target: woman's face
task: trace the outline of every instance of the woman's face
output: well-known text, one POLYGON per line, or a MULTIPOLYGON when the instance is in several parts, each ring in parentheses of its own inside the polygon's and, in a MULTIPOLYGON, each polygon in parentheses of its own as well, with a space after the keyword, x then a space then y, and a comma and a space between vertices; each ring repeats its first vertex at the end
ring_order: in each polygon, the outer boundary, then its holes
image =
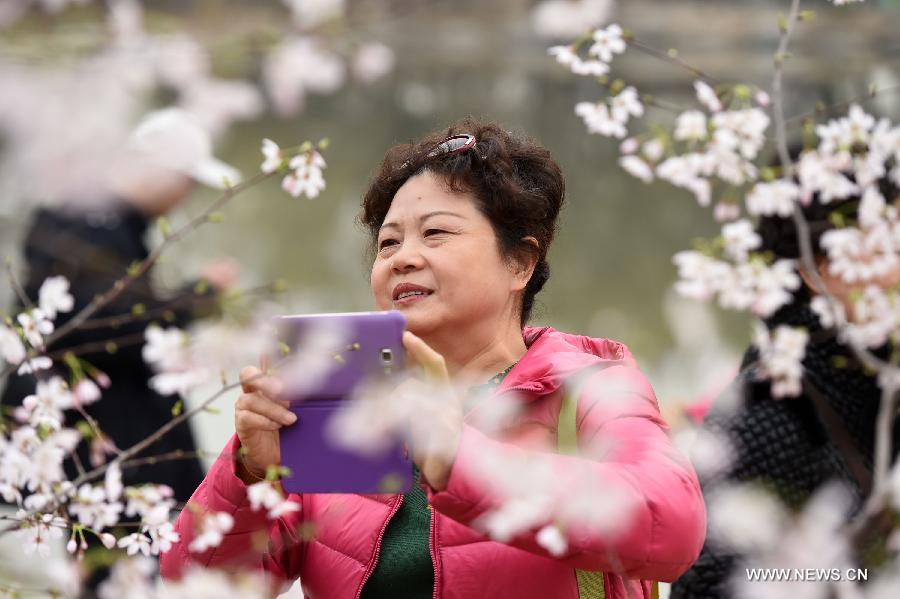
POLYGON ((441 178, 428 171, 408 180, 396 193, 378 236, 376 257, 372 266, 371 283, 377 309, 383 310, 396 309, 406 316, 408 329, 422 337, 456 330, 462 335, 474 325, 501 326, 506 318, 516 318, 522 290, 528 278, 501 256, 496 236, 488 219, 479 211, 471 194, 456 194, 449 191, 441 178))

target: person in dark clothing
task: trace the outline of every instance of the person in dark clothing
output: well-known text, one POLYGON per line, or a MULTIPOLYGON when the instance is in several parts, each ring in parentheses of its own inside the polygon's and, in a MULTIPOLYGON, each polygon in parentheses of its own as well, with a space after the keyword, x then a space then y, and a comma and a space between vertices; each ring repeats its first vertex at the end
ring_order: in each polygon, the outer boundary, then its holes
MULTIPOLYGON (((55 317, 57 330, 99 295, 109 291, 131 266, 147 258, 150 253, 144 239, 151 219, 164 215, 186 198, 197 179, 215 185, 215 176, 198 176, 198 164, 212 173, 217 162, 200 152, 189 155, 181 151, 178 164, 156 160, 151 153, 173 155, 170 146, 184 147, 178 135, 191 126, 184 115, 167 111, 150 115, 135 131, 129 156, 112 185, 120 199, 107 201, 88 209, 47 208, 36 211, 24 242, 24 256, 27 268, 22 287, 28 298, 36 304, 41 284, 49 277, 63 275, 69 282, 74 308, 55 317)), ((125 449, 150 436, 171 419, 179 396, 162 396, 147 385, 154 373, 141 356, 145 329, 153 321, 165 326, 185 327, 192 319, 215 312, 215 290, 228 286, 236 276, 235 266, 227 260, 214 261, 200 284, 191 284, 167 297, 152 286, 152 269, 128 285, 118 296, 74 330, 46 348, 54 363, 53 372, 68 380, 72 354, 89 377, 109 384, 99 401, 83 406, 87 414, 96 422, 100 435, 81 412, 68 410, 66 425, 87 432, 92 442, 79 444, 77 459, 85 469, 113 458, 116 448, 125 449)), ((187 457, 123 469, 124 485, 147 483, 164 484, 173 489, 175 500, 186 501, 203 477, 190 427, 184 422, 143 451, 137 458, 183 451, 187 457)), ((36 375, 10 375, 0 400, 5 416, 27 396, 35 392, 36 375)), ((224 175, 236 180, 235 172, 222 168, 224 175)), ((69 464, 70 478, 76 465, 69 464)))
MULTIPOLYGON (((799 270, 806 284, 797 291, 792 300, 764 322, 769 331, 780 325, 806 328, 809 338, 803 361, 802 393, 799 397, 773 398, 770 381, 757 378, 758 349, 750 346, 742 361, 740 373, 727 392, 715 402, 702 427, 725 441, 733 451, 733 462, 724 470, 701 478, 705 498, 727 485, 737 483, 762 483, 791 510, 800 510, 816 491, 837 480, 852 497, 848 518, 858 513, 871 490, 876 420, 882 395, 875 374, 866 370, 833 329, 824 327, 810 305, 816 295, 807 272, 799 270)), ((732 597, 731 577, 742 571, 742 556, 708 538, 696 563, 671 586, 671 599, 732 597)), ((834 227, 833 211, 853 221, 858 217, 859 197, 822 205, 816 197, 803 211, 810 225, 813 250, 830 293, 847 305, 852 291, 823 269, 825 254, 819 242, 825 232, 834 227)), ((762 242, 761 251, 769 251, 777 258, 797 258, 801 255, 792 218, 762 217, 758 229, 762 242)), ((896 188, 884 181, 881 191, 889 205, 898 198, 896 188)), ((874 282, 886 288, 897 284, 900 272, 874 282)), ((895 456, 900 440, 900 423, 895 420, 892 439, 895 456)), ((882 347, 874 352, 884 358, 889 351, 882 347)))

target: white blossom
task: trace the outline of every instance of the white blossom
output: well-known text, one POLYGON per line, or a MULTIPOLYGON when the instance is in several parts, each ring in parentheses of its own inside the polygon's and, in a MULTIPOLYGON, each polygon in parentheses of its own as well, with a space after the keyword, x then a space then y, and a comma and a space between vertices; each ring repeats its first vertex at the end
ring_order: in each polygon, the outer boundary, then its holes
POLYGON ((808 335, 806 329, 794 328, 782 325, 775 328, 774 332, 770 332, 764 325, 756 322, 754 338, 759 351, 761 370, 762 375, 771 380, 773 397, 798 396, 802 391, 801 380, 803 372, 802 362, 805 352, 808 335))
POLYGON ((589 54, 595 56, 607 64, 612 61, 614 54, 620 54, 624 52, 627 45, 623 37, 623 30, 618 24, 612 24, 604 29, 599 29, 594 32, 593 36, 594 42, 589 50, 589 54))
POLYGON ((23 401, 23 407, 27 413, 29 424, 36 428, 44 427, 55 431, 60 429, 64 418, 63 410, 70 409, 74 404, 72 395, 63 379, 58 376, 54 376, 47 380, 41 380, 37 382, 35 394, 27 396, 23 401))
POLYGON ((637 90, 633 87, 627 87, 612 99, 611 108, 611 112, 613 119, 624 124, 628 122, 630 116, 641 117, 644 112, 643 104, 640 102, 637 90))
POLYGON ((260 167, 261 171, 266 174, 271 173, 278 169, 281 165, 283 161, 283 157, 280 147, 273 141, 265 137, 262 141, 262 145, 261 150, 264 156, 264 160, 260 167))
POLYGON ((826 204, 835 199, 843 199, 859 194, 860 190, 858 185, 846 177, 841 171, 845 168, 846 164, 842 158, 831 156, 822 156, 818 151, 807 151, 802 154, 800 159, 796 166, 797 174, 802 192, 802 198, 806 200, 811 199, 814 194, 818 194, 818 198, 821 203, 826 204))
POLYGON ((693 83, 698 100, 711 112, 718 112, 722 110, 722 105, 715 91, 707 84, 703 80, 698 80, 693 83))
POLYGON ((326 186, 322 170, 326 165, 324 159, 318 152, 313 150, 293 157, 288 165, 294 170, 283 179, 282 188, 295 198, 305 194, 310 199, 317 197, 326 186))
POLYGON ((556 58, 557 62, 568 67, 571 72, 578 75, 599 77, 608 73, 609 69, 608 64, 597 60, 584 60, 575 52, 571 46, 555 46, 548 49, 548 53, 556 58))
POLYGON ((715 259, 696 251, 683 251, 676 253, 672 260, 678 268, 679 279, 675 286, 675 290, 680 294, 686 297, 699 300, 709 300, 719 291, 722 281, 730 274, 730 266, 726 263, 715 259))
POLYGON ((0 324, 0 355, 8 364, 18 364, 26 357, 26 351, 24 345, 18 334, 13 330, 6 326, 0 324))
POLYGON ((651 183, 654 179, 653 169, 639 157, 632 155, 628 155, 620 157, 619 163, 628 173, 646 183, 651 183))
POLYGON ((339 18, 344 15, 345 7, 345 0, 283 0, 286 5, 290 8, 295 25, 302 30, 311 29, 327 21, 339 18))
POLYGON ((714 208, 714 219, 718 222, 726 222, 735 220, 739 218, 741 213, 739 204, 725 201, 719 201, 714 208))
POLYGON ((846 316, 843 305, 839 302, 835 301, 830 301, 825 297, 817 294, 810 302, 810 306, 812 310, 817 316, 822 327, 827 329, 834 327, 837 323, 846 321, 846 316))
POLYGON ((170 522, 166 522, 156 527, 147 528, 151 538, 151 544, 150 551, 152 555, 156 555, 167 552, 171 549, 172 545, 180 540, 180 534, 176 531, 170 522))
POLYGON ((820 140, 819 152, 826 155, 848 150, 856 143, 867 144, 870 133, 875 125, 875 118, 863 111, 859 105, 852 104, 846 117, 832 120, 825 124, 816 126, 816 133, 820 140))
POLYGON ((707 121, 705 113, 695 110, 690 110, 682 113, 678 116, 674 133, 675 140, 692 141, 704 140, 707 136, 707 121))
POLYGON ((38 305, 48 319, 52 320, 56 318, 58 312, 68 312, 72 310, 74 305, 74 298, 69 292, 70 283, 65 277, 60 275, 46 278, 39 289, 39 300, 38 305))
POLYGON ((53 361, 47 356, 35 356, 35 357, 24 360, 15 374, 30 374, 42 370, 49 370, 53 365, 53 361))
POLYGON ((234 520, 232 516, 225 512, 210 512, 203 516, 200 528, 200 533, 194 539, 189 546, 190 551, 194 552, 201 553, 220 544, 225 534, 229 532, 234 524, 234 520))
POLYGON ((587 28, 594 27, 608 20, 615 6, 614 0, 546 0, 537 4, 532 10, 530 16, 531 25, 537 35, 545 38, 556 39, 572 38, 580 34, 587 28))
POLYGON ((117 545, 121 548, 126 549, 126 553, 130 556, 134 556, 139 552, 145 556, 150 556, 150 539, 142 532, 135 532, 119 539, 117 545))
POLYGON ((51 334, 54 329, 53 321, 48 320, 45 313, 39 308, 35 308, 27 312, 23 312, 17 315, 17 319, 29 344, 36 348, 41 349, 44 345, 44 336, 51 334))
POLYGON ((755 184, 747 196, 746 200, 748 213, 760 216, 772 216, 789 217, 793 212, 795 204, 800 199, 800 189, 794 182, 786 180, 778 180, 771 182, 762 182, 755 184))
POLYGON ((292 500, 284 498, 271 482, 267 481, 261 481, 252 485, 247 488, 247 494, 253 511, 257 511, 264 508, 268 511, 268 517, 273 519, 277 518, 286 513, 300 510, 300 505, 292 500))
POLYGON ((665 145, 659 138, 654 138, 643 144, 642 149, 643 155, 652 162, 658 162, 663 157, 665 150, 665 145))
POLYGON ((322 48, 311 38, 294 36, 287 39, 266 58, 263 69, 263 79, 276 112, 282 116, 294 116, 302 107, 306 93, 310 92, 322 94, 332 93, 342 86, 346 77, 346 69, 342 60, 336 55, 322 48))
POLYGON ((751 222, 745 219, 742 219, 735 222, 724 225, 722 229, 722 235, 724 242, 725 253, 735 260, 741 262, 746 261, 749 251, 756 249, 761 245, 762 241, 761 237, 756 233, 751 222))
POLYGON ((88 405, 97 401, 101 398, 101 392, 97 384, 89 378, 84 378, 78 382, 73 390, 73 395, 76 402, 80 405, 88 405))
POLYGON ((709 518, 709 534, 711 539, 730 548, 745 552, 765 550, 775 545, 779 539, 787 522, 787 515, 777 498, 758 487, 746 484, 728 486, 717 490, 708 500, 709 518))
POLYGON ((396 60, 395 53, 391 48, 379 42, 370 42, 361 46, 356 52, 353 58, 352 66, 355 77, 366 83, 371 83, 385 76, 393 70, 396 60))
POLYGON ((587 128, 590 133, 596 133, 608 137, 624 138, 627 133, 625 126, 620 122, 612 118, 608 106, 604 103, 580 102, 575 106, 575 113, 583 119, 587 128))
POLYGON ((712 116, 712 122, 715 129, 714 134, 714 141, 728 149, 737 151, 746 159, 754 159, 765 142, 765 132, 770 122, 769 117, 761 109, 755 108, 720 112, 712 116))
POLYGON ((566 553, 568 545, 565 536, 557 526, 553 525, 549 525, 544 527, 537 533, 536 538, 537 543, 555 557, 559 557, 566 553))
POLYGON ((145 338, 146 342, 142 349, 142 354, 144 361, 153 366, 165 370, 176 368, 182 364, 185 358, 185 350, 188 338, 184 331, 175 327, 164 329, 154 324, 147 327, 145 331, 145 338))

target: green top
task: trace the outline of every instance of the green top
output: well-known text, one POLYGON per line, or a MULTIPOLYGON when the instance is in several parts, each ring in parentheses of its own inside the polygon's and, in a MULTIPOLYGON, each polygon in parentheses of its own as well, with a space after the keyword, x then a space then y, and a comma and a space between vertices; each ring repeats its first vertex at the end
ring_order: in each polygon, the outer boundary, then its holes
MULTIPOLYGON (((377 564, 362 592, 361 599, 426 599, 433 596, 434 574, 430 550, 430 533, 431 509, 425 492, 419 484, 420 474, 418 468, 413 464, 413 485, 411 490, 403 496, 400 506, 388 524, 381 541, 377 564)), ((492 387, 499 385, 515 364, 493 377, 484 386, 492 387)))

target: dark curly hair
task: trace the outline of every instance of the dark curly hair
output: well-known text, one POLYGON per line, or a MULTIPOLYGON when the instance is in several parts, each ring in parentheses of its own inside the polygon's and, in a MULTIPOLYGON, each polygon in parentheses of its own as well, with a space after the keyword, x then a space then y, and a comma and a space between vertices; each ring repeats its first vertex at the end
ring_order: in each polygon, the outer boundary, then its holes
POLYGON ((536 266, 523 294, 519 322, 524 326, 531 314, 536 294, 543 288, 550 275, 547 253, 557 230, 557 221, 564 199, 564 181, 561 169, 548 150, 529 138, 511 133, 496 123, 468 117, 443 130, 437 131, 415 142, 397 145, 389 149, 364 194, 359 220, 368 229, 370 258, 374 256, 379 230, 397 191, 410 178, 426 171, 441 176, 453 193, 472 193, 479 210, 490 222, 497 238, 501 255, 506 259, 522 261, 527 257, 535 256, 536 266), (470 133, 478 141, 472 150, 428 156, 447 136, 470 133), (537 248, 525 238, 530 236, 537 240, 537 248))

